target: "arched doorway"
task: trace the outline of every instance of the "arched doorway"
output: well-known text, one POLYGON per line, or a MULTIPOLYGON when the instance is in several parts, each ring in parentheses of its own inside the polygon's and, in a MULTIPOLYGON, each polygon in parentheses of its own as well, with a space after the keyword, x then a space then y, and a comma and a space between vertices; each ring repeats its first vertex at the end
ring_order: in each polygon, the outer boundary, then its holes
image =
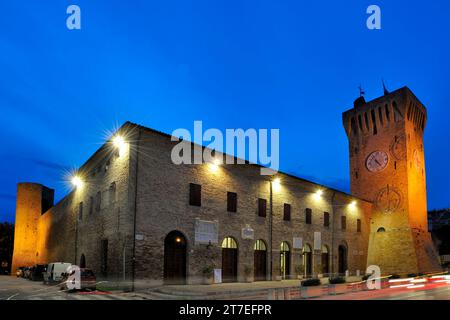
POLYGON ((85 256, 83 253, 80 258, 80 262, 79 267, 82 268, 86 268, 86 261, 85 256))
POLYGON ((284 241, 281 243, 280 250, 280 274, 282 278, 282 279, 286 279, 290 274, 290 248, 288 243, 284 241))
POLYGON ((266 280, 267 272, 267 248, 265 242, 262 240, 258 240, 255 242, 254 249, 254 277, 255 281, 261 281, 266 280))
POLYGON ((186 251, 187 243, 186 239, 182 233, 178 231, 172 231, 166 236, 164 244, 164 279, 165 283, 172 284, 185 284, 186 280, 186 251))
POLYGON ((304 264, 305 277, 310 277, 312 274, 312 252, 311 247, 310 245, 306 243, 303 248, 303 266, 304 264))
POLYGON ((339 274, 345 274, 345 273, 347 269, 347 249, 346 245, 341 244, 338 248, 338 270, 339 274))
POLYGON ((322 267, 322 274, 325 275, 329 273, 329 251, 327 246, 326 245, 322 245, 321 263, 322 267))
POLYGON ((238 254, 238 248, 237 243, 234 238, 230 237, 226 237, 222 243, 222 282, 233 282, 237 281, 237 276, 238 254))

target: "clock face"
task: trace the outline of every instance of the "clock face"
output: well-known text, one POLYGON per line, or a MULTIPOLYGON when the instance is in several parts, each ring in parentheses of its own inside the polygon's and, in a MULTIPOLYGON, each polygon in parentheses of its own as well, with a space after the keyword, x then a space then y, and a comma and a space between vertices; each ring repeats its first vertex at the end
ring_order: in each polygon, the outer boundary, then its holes
POLYGON ((387 153, 382 151, 377 151, 373 152, 367 157, 366 162, 366 166, 369 171, 374 172, 378 172, 383 170, 387 166, 389 158, 388 157, 387 153))
POLYGON ((391 142, 390 150, 395 159, 400 160, 406 158, 406 136, 404 135, 399 136, 401 137, 395 137, 392 143, 391 142))
POLYGON ((413 160, 415 165, 417 169, 420 169, 421 167, 421 161, 419 152, 416 148, 413 153, 413 160))
POLYGON ((401 201, 402 200, 401 193, 397 190, 391 187, 388 187, 381 190, 380 191, 377 196, 376 201, 376 205, 383 213, 388 214, 393 213, 394 211, 400 207, 401 201))

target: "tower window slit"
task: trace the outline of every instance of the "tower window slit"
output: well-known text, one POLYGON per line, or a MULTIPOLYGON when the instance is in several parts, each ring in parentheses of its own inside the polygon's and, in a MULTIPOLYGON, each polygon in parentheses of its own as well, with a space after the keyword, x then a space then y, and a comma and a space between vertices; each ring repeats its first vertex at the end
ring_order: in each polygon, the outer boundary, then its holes
POLYGON ((363 132, 363 129, 362 118, 360 114, 358 116, 358 120, 360 131, 363 132))
POLYGON ((376 119, 374 110, 371 110, 371 116, 373 128, 373 134, 375 135, 377 134, 377 130, 376 119))
POLYGON ((378 108, 379 118, 380 122, 383 127, 384 122, 383 119, 382 111, 381 107, 378 108))
POLYGON ((367 114, 367 112, 365 112, 364 115, 366 128, 368 132, 370 130, 369 126, 369 122, 367 114))

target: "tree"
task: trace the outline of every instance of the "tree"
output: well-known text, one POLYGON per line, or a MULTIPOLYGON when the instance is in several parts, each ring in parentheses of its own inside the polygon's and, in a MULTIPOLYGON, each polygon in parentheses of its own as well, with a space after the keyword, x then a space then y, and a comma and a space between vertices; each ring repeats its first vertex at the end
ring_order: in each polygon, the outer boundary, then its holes
POLYGON ((14 236, 14 224, 8 223, 9 222, 0 223, 0 274, 9 274, 11 270, 12 256, 13 252, 14 236))

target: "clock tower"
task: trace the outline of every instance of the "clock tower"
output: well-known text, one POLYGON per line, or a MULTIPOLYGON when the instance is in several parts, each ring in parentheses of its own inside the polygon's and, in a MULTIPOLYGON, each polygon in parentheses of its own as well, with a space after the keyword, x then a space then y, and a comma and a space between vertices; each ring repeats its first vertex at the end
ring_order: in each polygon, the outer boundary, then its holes
POLYGON ((438 257, 434 249, 427 225, 427 207, 423 136, 427 118, 427 111, 423 105, 406 86, 391 93, 386 90, 383 96, 368 102, 362 96, 355 100, 353 108, 343 113, 343 122, 349 141, 351 188, 351 194, 373 202, 373 207, 370 222, 370 233, 367 265, 379 265, 382 274, 393 274, 424 273, 440 270, 438 257))

